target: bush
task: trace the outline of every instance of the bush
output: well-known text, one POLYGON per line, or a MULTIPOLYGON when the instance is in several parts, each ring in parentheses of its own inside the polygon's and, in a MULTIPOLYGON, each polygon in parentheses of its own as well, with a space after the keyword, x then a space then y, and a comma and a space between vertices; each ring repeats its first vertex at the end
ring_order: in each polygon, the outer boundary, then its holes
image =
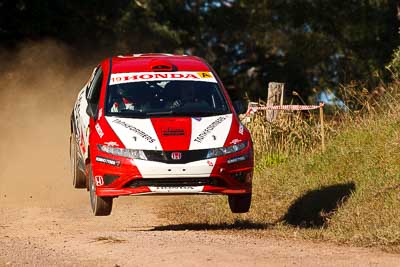
POLYGON ((390 71, 392 75, 395 80, 399 80, 400 78, 400 47, 394 51, 391 62, 385 67, 390 71))

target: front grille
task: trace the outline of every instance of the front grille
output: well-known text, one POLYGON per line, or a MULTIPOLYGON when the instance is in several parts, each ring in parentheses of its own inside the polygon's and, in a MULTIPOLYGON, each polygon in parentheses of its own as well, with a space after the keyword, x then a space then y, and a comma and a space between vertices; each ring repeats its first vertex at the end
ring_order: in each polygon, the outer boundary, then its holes
POLYGON ((225 183, 221 179, 209 177, 204 178, 144 178, 133 180, 128 183, 123 187, 135 188, 143 186, 149 186, 168 187, 191 186, 203 186, 208 185, 220 187, 225 187, 225 183))
POLYGON ((202 150, 198 150, 176 151, 165 151, 145 150, 144 153, 148 160, 172 164, 182 164, 195 161, 206 159, 208 151, 208 149, 204 149, 202 150), (175 152, 180 152, 182 157, 178 160, 176 160, 172 159, 171 154, 175 152))

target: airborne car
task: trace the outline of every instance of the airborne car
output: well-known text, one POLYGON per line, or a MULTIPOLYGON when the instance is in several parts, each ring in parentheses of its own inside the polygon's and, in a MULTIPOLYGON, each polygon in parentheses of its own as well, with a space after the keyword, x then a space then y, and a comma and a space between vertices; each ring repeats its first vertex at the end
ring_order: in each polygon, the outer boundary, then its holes
POLYGON ((155 54, 136 54, 131 56, 119 56, 104 60, 94 70, 92 76, 80 92, 75 103, 71 117, 70 155, 74 188, 87 188, 90 193, 90 204, 95 215, 110 215, 114 197, 129 195, 174 194, 227 194, 231 211, 235 213, 243 213, 249 210, 251 202, 253 166, 253 151, 250 133, 241 123, 224 87, 217 75, 205 61, 197 57, 177 55, 155 54))

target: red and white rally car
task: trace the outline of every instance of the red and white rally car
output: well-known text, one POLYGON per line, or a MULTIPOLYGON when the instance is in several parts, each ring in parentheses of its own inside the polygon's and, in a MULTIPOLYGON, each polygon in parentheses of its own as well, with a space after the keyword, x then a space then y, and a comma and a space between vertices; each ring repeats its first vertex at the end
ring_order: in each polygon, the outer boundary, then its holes
POLYGON ((227 194, 232 213, 248 212, 251 202, 253 166, 253 151, 250 133, 240 122, 226 91, 217 75, 205 61, 197 57, 161 54, 136 54, 131 56, 118 56, 103 61, 93 72, 92 76, 80 92, 74 106, 71 118, 70 152, 74 188, 87 188, 90 192, 91 207, 95 215, 110 215, 114 198, 125 195, 170 194, 227 194))

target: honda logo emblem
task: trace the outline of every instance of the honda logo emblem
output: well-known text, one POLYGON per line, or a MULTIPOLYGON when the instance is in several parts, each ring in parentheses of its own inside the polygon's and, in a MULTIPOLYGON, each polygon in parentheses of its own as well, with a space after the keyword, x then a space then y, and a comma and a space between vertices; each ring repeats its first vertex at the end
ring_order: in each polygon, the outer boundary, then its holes
POLYGON ((179 160, 183 157, 182 156, 181 152, 172 152, 171 154, 171 158, 174 160, 179 160))

